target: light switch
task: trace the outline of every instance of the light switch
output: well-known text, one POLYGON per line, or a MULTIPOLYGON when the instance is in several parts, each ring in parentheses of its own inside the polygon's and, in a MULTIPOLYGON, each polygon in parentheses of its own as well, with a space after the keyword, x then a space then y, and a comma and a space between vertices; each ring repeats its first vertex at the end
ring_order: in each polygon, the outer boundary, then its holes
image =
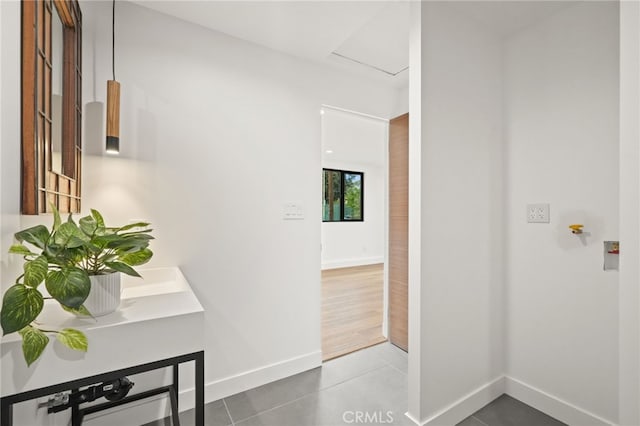
POLYGON ((302 202, 286 202, 283 206, 283 220, 299 220, 304 219, 304 210, 302 202))

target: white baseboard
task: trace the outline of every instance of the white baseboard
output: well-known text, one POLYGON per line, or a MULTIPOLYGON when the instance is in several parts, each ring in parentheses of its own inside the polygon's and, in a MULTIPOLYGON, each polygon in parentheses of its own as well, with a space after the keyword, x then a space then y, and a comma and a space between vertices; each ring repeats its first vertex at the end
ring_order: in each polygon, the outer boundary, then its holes
MULTIPOLYGON (((205 404, 278 380, 321 366, 322 362, 322 354, 320 350, 311 353, 269 365, 205 384, 205 404)), ((170 408, 166 394, 133 403, 121 408, 93 416, 89 420, 88 426, 110 426, 114 424, 144 424, 170 415, 170 408)), ((195 407, 195 388, 189 388, 179 391, 179 397, 180 411, 185 411, 195 407)))
MULTIPOLYGON (((572 426, 615 426, 615 423, 609 421, 514 378, 507 376, 501 376, 476 389, 425 420, 420 421, 408 412, 406 416, 419 426, 440 426, 455 425, 505 393, 514 398, 572 426)), ((318 367, 322 364, 321 350, 301 356, 269 365, 205 384, 205 403, 207 403, 318 367)), ((188 389, 180 392, 180 410, 184 411, 194 407, 195 397, 195 389, 188 389)), ((165 408, 159 411, 154 411, 168 413, 165 408)))
MULTIPOLYGON (((276 363, 211 382, 205 384, 205 403, 211 402, 278 380, 315 368, 321 366, 322 362, 322 355, 321 351, 317 351, 311 353, 276 363)), ((195 390, 192 388, 180 392, 180 410, 183 411, 194 407, 195 399, 195 390)))
POLYGON ((501 395, 506 394, 551 416, 571 426, 615 426, 615 423, 609 421, 514 378, 507 376, 502 376, 470 393, 442 410, 426 420, 420 421, 410 414, 406 414, 416 425, 425 426, 434 426, 455 425, 501 395))
POLYGON ((369 265, 373 264, 384 263, 384 256, 377 256, 375 257, 370 257, 356 258, 346 259, 327 261, 323 261, 321 266, 322 270, 341 268, 348 267, 369 265))
POLYGON ((421 424, 424 426, 434 426, 455 425, 500 396, 504 393, 505 385, 505 377, 501 376, 471 392, 426 420, 421 424))
POLYGON ((420 421, 415 418, 408 412, 406 412, 405 415, 408 419, 412 421, 415 425, 421 426, 422 424, 420 421))
POLYGON ((507 376, 505 379, 505 391, 508 395, 549 415, 567 424, 577 426, 595 426, 614 425, 615 423, 609 421, 569 403, 543 391, 533 387, 521 381, 507 376))

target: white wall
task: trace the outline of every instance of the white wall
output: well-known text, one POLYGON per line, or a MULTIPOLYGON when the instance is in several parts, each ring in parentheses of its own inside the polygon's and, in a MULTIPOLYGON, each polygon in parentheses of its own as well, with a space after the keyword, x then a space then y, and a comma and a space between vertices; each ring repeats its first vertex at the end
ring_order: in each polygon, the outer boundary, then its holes
POLYGON ((388 125, 386 121, 325 107, 322 117, 322 167, 360 172, 364 172, 364 222, 323 222, 321 234, 322 248, 322 269, 381 263, 384 261, 385 245, 386 169, 388 125), (333 153, 325 153, 329 148, 333 153))
MULTIPOLYGON (((408 112, 409 110, 409 101, 410 95, 409 86, 407 86, 401 89, 398 100, 399 100, 396 104, 396 106, 392 112, 391 118, 395 118, 408 112)), ((405 71, 408 72, 410 71, 405 71)))
MULTIPOLYGON (((3 73, 2 70, 2 57, 0 54, 0 100, 4 99, 2 96, 3 88, 4 84, 2 78, 3 73)), ((3 176, 2 171, 2 148, 0 144, 0 188, 2 188, 2 180, 3 176)), ((0 139, 3 135, 2 130, 3 117, 2 112, 2 101, 0 101, 0 139)), ((2 18, 2 12, 3 8, 0 4, 0 28, 4 25, 2 18)), ((2 35, 2 31, 0 31, 0 51, 2 51, 3 44, 2 43, 3 38, 2 35)), ((0 216, 3 211, 2 207, 3 203, 2 197, 0 195, 0 216)), ((3 237, 1 232, 0 235, 0 251, 3 247, 2 243, 3 237)), ((1 224, 1 215, 0 217, 0 226, 1 224)), ((0 275, 0 280, 2 278, 0 275)))
MULTIPOLYGON (((140 218, 152 220, 156 231, 156 264, 179 264, 206 309, 208 398, 214 399, 320 364, 319 306, 320 234, 320 105, 329 104, 386 117, 396 100, 397 92, 302 61, 126 3, 119 3, 116 76, 122 83, 121 158, 87 157, 84 206, 97 206, 118 221, 140 218), (282 205, 288 201, 303 202, 307 219, 300 221, 282 221, 282 205)), ((109 77, 110 15, 110 2, 84 4, 86 42, 86 102, 104 100, 104 83, 109 77), (97 88, 94 96, 92 79, 97 88)), ((86 139, 89 144, 95 129, 87 128, 86 139)))
MULTIPOLYGON (((411 233, 419 249, 411 257, 410 415, 423 421, 436 416, 504 372, 594 414, 615 422, 617 418, 617 295, 615 272, 602 273, 599 241, 617 236, 618 196, 621 202, 622 280, 620 338, 630 338, 629 353, 620 352, 622 424, 637 425, 637 366, 637 320, 637 251, 638 173, 637 98, 638 24, 638 4, 623 4, 628 16, 622 81, 629 90, 623 100, 620 190, 617 194, 615 66, 615 6, 597 3, 576 5, 508 41, 505 124, 508 140, 505 151, 512 165, 502 177, 501 102, 502 46, 483 29, 439 3, 422 4, 420 43, 412 45, 412 70, 418 70, 422 87, 412 87, 411 117, 423 117, 411 123, 412 166, 424 164, 411 172, 412 201, 422 197, 421 205, 413 205, 411 233), (526 202, 551 202, 551 225, 526 225, 523 212, 526 202), (584 247, 564 227, 572 219, 584 220, 591 235, 584 247), (511 362, 504 364, 501 319, 503 306, 507 306, 507 353, 511 362), (529 177, 531 168, 544 166, 540 181, 529 177), (503 270, 509 278, 503 305, 503 270), (507 217, 502 218, 503 194, 508 202, 507 217), (503 240, 503 224, 506 219, 508 233, 503 240), (526 259, 535 259, 535 271, 526 259)), ((330 104, 385 117, 397 115, 397 93, 125 3, 119 3, 118 79, 123 83, 122 136, 123 155, 118 159, 96 156, 102 145, 105 81, 109 76, 109 3, 84 2, 85 44, 85 207, 99 207, 113 223, 141 217, 153 221, 157 230, 155 265, 179 264, 187 275, 207 310, 207 395, 212 398, 297 371, 319 360, 319 224, 320 152, 319 105, 330 104), (282 201, 303 200, 308 219, 284 223, 280 218, 282 201)), ((34 222, 49 222, 49 217, 19 217, 19 2, 0 1, 0 246, 2 286, 9 284, 20 264, 5 254, 14 231, 34 222)))
POLYGON ((409 103, 408 178, 408 196, 410 201, 408 207, 408 356, 408 407, 407 416, 415 423, 421 425, 423 419, 427 414, 422 410, 423 384, 426 389, 426 365, 422 363, 423 352, 428 350, 426 339, 422 340, 422 327, 426 313, 422 306, 427 304, 422 292, 421 277, 422 203, 422 177, 423 173, 422 162, 422 100, 423 96, 422 73, 422 55, 423 33, 427 30, 422 25, 423 2, 410 2, 409 39, 409 103))
MULTIPOLYGON (((604 424, 618 420, 618 272, 603 272, 602 240, 618 240, 619 185, 618 174, 618 3, 579 2, 503 41, 491 35, 491 30, 469 20, 479 10, 458 2, 454 10, 439 2, 422 3, 412 37, 412 76, 410 113, 423 119, 410 124, 412 208, 409 235, 422 235, 410 240, 410 317, 409 386, 409 416, 427 424, 453 424, 504 391, 571 424, 604 424), (551 225, 527 225, 524 205, 537 202, 551 203, 551 225), (584 243, 569 232, 568 225, 575 222, 587 225, 584 243)), ((637 209, 637 191, 628 197, 629 214, 637 209)), ((628 312, 637 312, 637 293, 635 298, 628 312)), ((629 155, 636 150, 629 139, 629 155)))
MULTIPOLYGON (((320 130, 320 105, 329 104, 388 118, 397 102, 398 90, 284 55, 122 1, 117 4, 116 78, 122 83, 121 120, 121 155, 117 158, 102 156, 104 133, 104 104, 107 79, 111 78, 110 50, 111 2, 83 2, 84 30, 83 84, 85 109, 83 207, 100 209, 111 224, 138 218, 152 221, 156 236, 153 265, 180 265, 206 310, 206 371, 207 397, 210 401, 320 364, 320 358, 320 130), (282 204, 297 200, 305 205, 306 220, 282 221, 282 204)), ((11 234, 27 224, 50 221, 49 217, 28 218, 19 216, 19 3, 2 2, 2 123, 14 123, 2 129, 2 275, 13 278, 4 260, 11 234)))
POLYGON ((618 163, 618 8, 615 2, 580 2, 507 39, 505 55, 506 76, 505 96, 507 155, 507 237, 505 262, 507 277, 507 375, 612 422, 617 422, 618 364, 618 272, 603 270, 603 240, 617 240, 619 203, 618 163), (551 224, 526 224, 526 203, 551 203, 551 224), (587 234, 582 239, 570 233, 568 224, 583 223, 587 234))
POLYGON ((16 1, 1 1, 0 6, 0 93, 0 162, 0 287, 5 290, 14 282, 17 272, 21 270, 21 259, 17 256, 9 256, 7 251, 13 240, 13 233, 20 229, 20 137, 20 105, 19 101, 20 87, 20 3, 16 1))
MULTIPOLYGON (((0 139, 3 139, 4 134, 2 132, 3 117, 2 110, 3 103, 2 101, 3 97, 2 96, 4 83, 2 77, 3 76, 2 55, 0 55, 0 139)), ((3 177, 2 150, 2 144, 0 144, 0 189, 5 189, 2 185, 3 177)), ((2 218, 1 214, 4 212, 3 207, 3 200, 0 194, 0 228, 2 223, 2 218)), ((2 14, 3 8, 0 4, 0 28, 4 27, 4 23, 2 19, 2 14)), ((3 42, 2 31, 0 31, 0 52, 4 51, 3 50, 3 42)), ((0 233, 0 252, 4 246, 3 245, 3 236, 1 231, 0 233)), ((2 281, 2 275, 0 272, 0 281, 2 281)), ((5 287, 0 286, 0 290, 5 287)), ((2 258, 0 255, 0 263, 2 258)))
MULTIPOLYGON (((420 71, 421 87, 410 86, 412 93, 418 89, 421 103, 411 102, 410 115, 418 119, 410 121, 410 155, 420 151, 421 170, 411 172, 409 185, 420 188, 420 213, 416 215, 415 198, 411 197, 410 235, 416 235, 415 219, 419 220, 420 241, 410 242, 410 277, 409 290, 410 310, 419 305, 420 317, 411 312, 409 328, 411 333, 409 351, 410 392, 420 392, 419 400, 410 396, 409 413, 414 419, 439 424, 455 424, 471 413, 450 413, 443 418, 438 415, 462 398, 500 378, 503 372, 502 296, 502 151, 502 47, 499 39, 443 2, 424 2, 421 8, 421 30, 419 51, 412 50, 411 72, 420 71), (421 371, 414 374, 416 364, 421 371)), ((486 399, 472 403, 474 409, 483 406, 486 399)))
POLYGON ((621 265, 619 285, 620 358, 619 373, 620 386, 619 405, 620 414, 619 425, 640 425, 640 344, 640 292, 637 285, 640 280, 640 192, 640 115, 640 2, 620 2, 620 9, 620 171, 620 217, 621 265))

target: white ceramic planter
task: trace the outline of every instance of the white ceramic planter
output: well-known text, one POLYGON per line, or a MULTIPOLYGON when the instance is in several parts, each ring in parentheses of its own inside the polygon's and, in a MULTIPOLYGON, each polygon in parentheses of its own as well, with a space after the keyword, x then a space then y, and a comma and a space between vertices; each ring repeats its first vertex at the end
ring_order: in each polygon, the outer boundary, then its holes
POLYGON ((87 298, 84 303, 84 305, 94 317, 103 316, 111 313, 119 308, 121 297, 121 273, 117 272, 106 275, 100 275, 90 276, 91 284, 91 290, 87 298))

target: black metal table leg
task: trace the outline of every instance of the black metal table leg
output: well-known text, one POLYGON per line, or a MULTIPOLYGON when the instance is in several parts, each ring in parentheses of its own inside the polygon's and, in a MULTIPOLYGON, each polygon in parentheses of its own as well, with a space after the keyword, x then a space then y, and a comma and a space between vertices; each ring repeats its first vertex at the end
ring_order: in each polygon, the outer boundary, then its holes
MULTIPOLYGON (((79 405, 77 404, 73 404, 71 408, 72 414, 71 422, 72 426, 81 426, 82 424, 82 419, 84 417, 80 415, 79 409, 79 405)), ((72 389, 72 393, 77 391, 78 393, 79 389, 72 389)))
POLYGON ((173 364, 173 377, 172 392, 170 392, 170 397, 172 409, 171 411, 172 415, 172 422, 173 426, 180 426, 179 413, 179 401, 178 397, 179 379, 179 364, 173 364))
POLYGON ((204 352, 195 353, 195 426, 204 426, 204 352))
POLYGON ((171 406, 172 426, 180 426, 180 421, 178 407, 178 401, 177 403, 178 398, 177 394, 175 391, 174 387, 170 386, 169 389, 170 402, 171 406))
POLYGON ((1 411, 1 417, 0 422, 1 426, 13 426, 13 405, 7 402, 3 399, 0 409, 1 411))
POLYGON ((176 397, 176 404, 175 408, 177 412, 178 411, 179 405, 179 401, 178 397, 179 393, 179 364, 177 363, 173 365, 173 386, 176 397))

